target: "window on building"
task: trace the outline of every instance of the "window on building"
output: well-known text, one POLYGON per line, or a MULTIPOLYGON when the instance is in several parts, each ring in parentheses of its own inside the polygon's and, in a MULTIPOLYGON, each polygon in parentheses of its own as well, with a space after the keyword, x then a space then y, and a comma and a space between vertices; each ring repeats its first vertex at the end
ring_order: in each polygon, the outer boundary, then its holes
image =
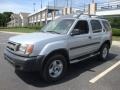
POLYGON ((40 13, 38 16, 38 20, 40 20, 40 13))

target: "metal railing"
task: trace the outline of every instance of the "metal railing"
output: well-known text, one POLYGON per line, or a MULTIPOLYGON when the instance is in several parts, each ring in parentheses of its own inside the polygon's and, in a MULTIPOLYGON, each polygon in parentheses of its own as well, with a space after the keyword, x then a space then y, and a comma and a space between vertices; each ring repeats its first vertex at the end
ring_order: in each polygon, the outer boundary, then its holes
POLYGON ((113 2, 101 3, 97 3, 97 11, 101 11, 112 10, 120 9, 120 1, 118 2, 113 2))

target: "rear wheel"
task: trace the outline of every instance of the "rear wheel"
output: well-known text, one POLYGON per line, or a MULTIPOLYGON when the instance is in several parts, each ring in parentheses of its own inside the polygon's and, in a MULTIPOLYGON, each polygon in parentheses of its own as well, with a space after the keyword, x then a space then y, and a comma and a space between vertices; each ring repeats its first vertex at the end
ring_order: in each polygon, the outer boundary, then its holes
POLYGON ((100 51, 99 58, 102 62, 103 61, 107 60, 109 52, 109 45, 108 44, 104 44, 101 48, 100 51))
POLYGON ((63 55, 54 55, 49 58, 48 59, 45 65, 44 64, 43 76, 44 80, 49 81, 47 82, 52 82, 57 81, 62 78, 65 74, 67 70, 67 61, 63 55))

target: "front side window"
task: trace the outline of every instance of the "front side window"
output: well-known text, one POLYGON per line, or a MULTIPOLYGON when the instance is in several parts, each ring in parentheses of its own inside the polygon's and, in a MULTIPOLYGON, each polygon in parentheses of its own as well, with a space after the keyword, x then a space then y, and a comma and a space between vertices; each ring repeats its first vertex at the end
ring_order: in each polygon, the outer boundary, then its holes
POLYGON ((89 31, 88 22, 84 20, 81 20, 80 22, 79 20, 75 26, 73 31, 74 33, 74 30, 78 30, 79 34, 87 34, 89 31))
POLYGON ((100 21, 96 20, 92 20, 90 21, 93 33, 97 33, 102 31, 102 27, 100 21))
POLYGON ((62 34, 66 34, 69 30, 73 24, 74 23, 74 19, 60 19, 52 21, 43 27, 41 31, 46 32, 53 33, 62 34))

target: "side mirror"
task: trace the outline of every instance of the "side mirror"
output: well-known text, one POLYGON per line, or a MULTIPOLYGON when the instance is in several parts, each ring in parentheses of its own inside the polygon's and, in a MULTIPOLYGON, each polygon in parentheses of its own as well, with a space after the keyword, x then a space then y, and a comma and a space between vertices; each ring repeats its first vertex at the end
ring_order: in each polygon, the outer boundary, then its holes
POLYGON ((79 29, 75 29, 71 32, 71 36, 78 35, 80 34, 79 29))

